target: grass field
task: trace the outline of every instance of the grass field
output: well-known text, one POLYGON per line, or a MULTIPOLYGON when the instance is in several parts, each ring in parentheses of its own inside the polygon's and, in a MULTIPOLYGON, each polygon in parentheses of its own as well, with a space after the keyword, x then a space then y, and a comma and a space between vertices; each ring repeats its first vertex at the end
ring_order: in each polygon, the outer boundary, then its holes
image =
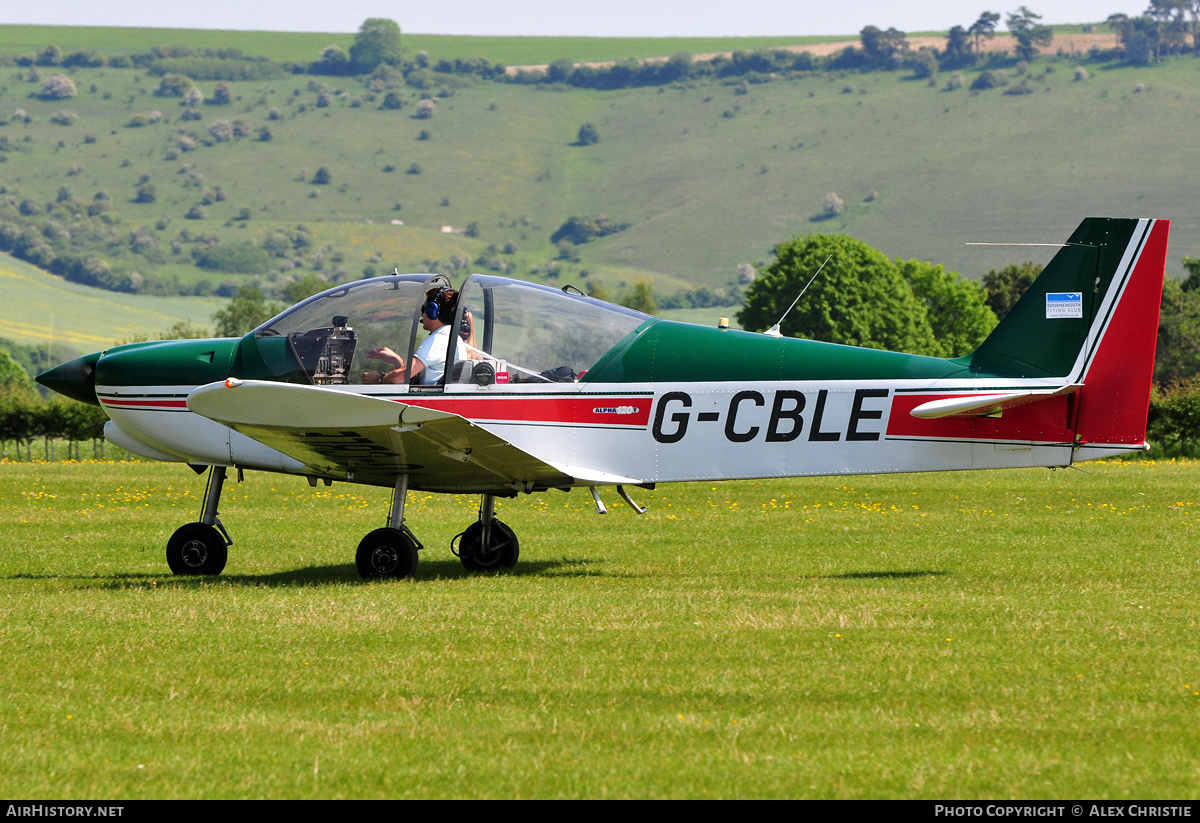
POLYGON ((220 298, 157 297, 110 292, 68 282, 8 255, 0 254, 0 295, 9 306, 20 307, 0 322, 0 336, 28 344, 48 345, 65 344, 75 351, 86 352, 97 350, 140 336, 154 336, 181 321, 211 329, 213 313, 228 302, 220 298))
POLYGON ((522 538, 521 563, 508 575, 466 574, 444 545, 474 517, 475 498, 412 496, 408 521, 427 546, 415 580, 363 584, 351 564, 357 539, 387 517, 387 491, 344 485, 310 490, 301 479, 253 474, 226 492, 221 515, 237 542, 221 579, 172 579, 161 556, 169 531, 197 514, 203 485, 186 467, 143 464, 1 464, 0 468, 0 593, 5 767, 0 772, 0 795, 48 798, 445 797, 1194 798, 1200 770, 1200 659, 1196 654, 1200 511, 1195 463, 1112 462, 1084 466, 1090 472, 1044 470, 666 486, 636 495, 651 511, 640 519, 623 506, 596 517, 585 493, 556 493, 504 503, 499 514, 522 538))

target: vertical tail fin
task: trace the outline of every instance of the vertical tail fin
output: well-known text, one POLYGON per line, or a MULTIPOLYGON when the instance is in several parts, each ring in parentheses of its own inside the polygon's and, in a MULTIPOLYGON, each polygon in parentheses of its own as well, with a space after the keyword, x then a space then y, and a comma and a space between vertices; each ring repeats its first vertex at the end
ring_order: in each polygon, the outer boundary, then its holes
POLYGON ((1078 443, 1138 445, 1144 442, 1169 229, 1168 220, 1101 218, 1086 218, 1051 262, 981 346, 967 358, 972 368, 1020 377, 1063 378, 1066 383, 1084 384, 1072 400, 1073 425, 1078 443))

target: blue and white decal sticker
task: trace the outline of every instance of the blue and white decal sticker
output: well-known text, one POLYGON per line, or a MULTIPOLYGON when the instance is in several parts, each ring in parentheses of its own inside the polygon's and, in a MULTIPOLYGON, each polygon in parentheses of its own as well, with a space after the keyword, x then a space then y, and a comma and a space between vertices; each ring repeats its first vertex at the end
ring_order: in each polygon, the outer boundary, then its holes
POLYGON ((1083 318, 1082 297, 1082 292, 1070 292, 1066 293, 1046 293, 1046 319, 1072 318, 1083 318))

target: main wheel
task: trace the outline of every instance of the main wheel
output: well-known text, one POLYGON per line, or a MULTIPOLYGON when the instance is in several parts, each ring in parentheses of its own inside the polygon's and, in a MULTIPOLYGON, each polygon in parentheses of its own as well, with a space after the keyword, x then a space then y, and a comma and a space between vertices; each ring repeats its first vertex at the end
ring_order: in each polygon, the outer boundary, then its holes
POLYGON ((517 563, 519 556, 519 542, 513 530, 499 520, 492 520, 489 545, 483 546, 483 524, 477 521, 469 526, 459 537, 457 553, 464 567, 470 571, 482 571, 507 568, 512 568, 517 563))
POLYGON ((228 550, 224 538, 218 530, 210 525, 196 522, 182 526, 174 532, 167 544, 166 557, 168 565, 173 573, 179 575, 219 575, 227 563, 228 550))
POLYGON ((364 579, 379 578, 405 578, 415 574, 418 564, 418 549, 415 539, 405 530, 389 528, 380 528, 371 532, 363 538, 358 547, 356 555, 356 566, 359 573, 364 579))

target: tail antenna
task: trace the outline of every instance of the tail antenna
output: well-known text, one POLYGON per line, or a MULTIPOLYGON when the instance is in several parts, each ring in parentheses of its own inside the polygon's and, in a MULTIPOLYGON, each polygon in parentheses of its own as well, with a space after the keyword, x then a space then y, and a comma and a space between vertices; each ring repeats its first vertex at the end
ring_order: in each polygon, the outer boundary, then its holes
POLYGON ((792 310, 832 257, 831 253, 813 275, 805 286, 797 296, 793 302, 783 314, 777 323, 763 333, 764 335, 774 337, 782 337, 780 327, 787 315, 792 310))

